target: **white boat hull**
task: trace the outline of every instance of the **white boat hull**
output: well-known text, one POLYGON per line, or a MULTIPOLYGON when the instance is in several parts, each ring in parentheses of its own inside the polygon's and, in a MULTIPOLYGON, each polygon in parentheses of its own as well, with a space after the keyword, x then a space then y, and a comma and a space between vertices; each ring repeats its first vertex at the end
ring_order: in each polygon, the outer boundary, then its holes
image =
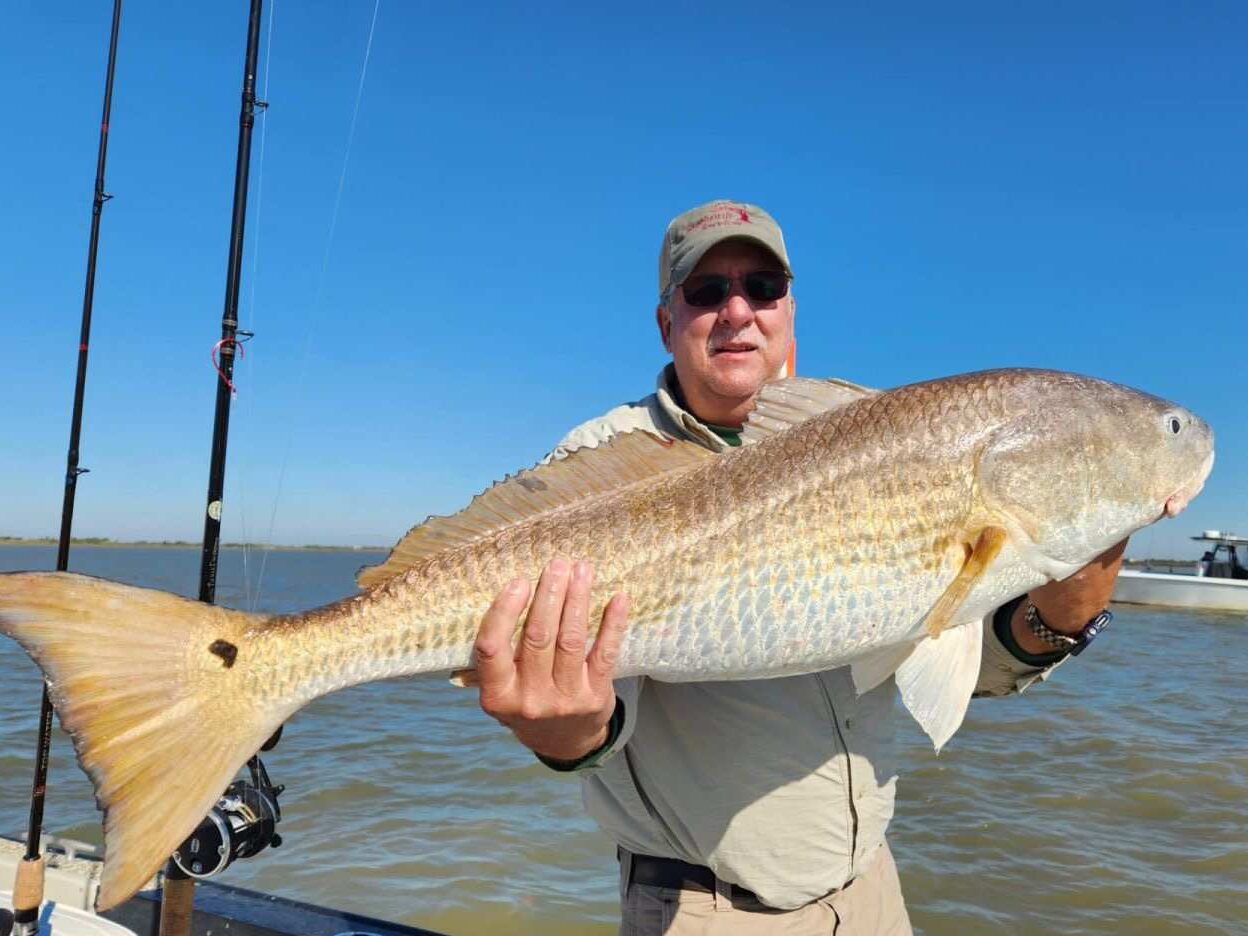
MULTIPOLYGON (((136 936, 134 930, 94 914, 93 905, 99 885, 100 860, 79 856, 71 846, 68 854, 59 851, 45 854, 44 903, 38 936, 136 936)), ((14 879, 17 867, 24 855, 25 846, 17 841, 0 836, 0 888, 0 907, 12 908, 12 893, 6 888, 14 879)), ((76 842, 70 844, 89 854, 94 853, 91 846, 76 842)), ((58 841, 47 835, 44 841, 48 844, 58 841)))
POLYGON ((1124 570, 1119 573, 1112 598, 1114 602, 1182 608, 1248 612, 1248 581, 1174 574, 1142 572, 1133 570, 1124 570))

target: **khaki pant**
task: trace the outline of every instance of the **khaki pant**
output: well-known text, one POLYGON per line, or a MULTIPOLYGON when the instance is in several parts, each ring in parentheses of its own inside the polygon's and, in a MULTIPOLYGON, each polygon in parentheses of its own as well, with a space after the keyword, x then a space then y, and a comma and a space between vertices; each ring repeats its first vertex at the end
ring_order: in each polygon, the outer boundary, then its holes
POLYGON ((867 871, 840 891, 791 911, 773 910, 753 900, 748 903, 695 889, 682 890, 627 883, 623 878, 627 868, 622 868, 622 919, 619 936, 817 936, 913 936, 896 869, 888 844, 882 845, 867 871))

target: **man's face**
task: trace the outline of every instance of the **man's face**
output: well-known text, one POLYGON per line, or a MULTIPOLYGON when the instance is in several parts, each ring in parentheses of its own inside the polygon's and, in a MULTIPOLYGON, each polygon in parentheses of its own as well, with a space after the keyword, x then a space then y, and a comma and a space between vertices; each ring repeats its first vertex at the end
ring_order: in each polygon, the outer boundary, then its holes
POLYGON ((674 289, 667 306, 657 308, 658 325, 665 346, 672 355, 677 375, 689 406, 702 420, 727 425, 739 425, 750 409, 753 398, 764 382, 776 377, 787 358, 793 339, 793 302, 791 293, 771 302, 751 300, 745 294, 739 277, 759 270, 783 270, 781 262, 765 248, 749 242, 729 240, 718 244, 705 254, 686 282, 691 283, 704 274, 721 274, 735 279, 730 294, 712 309, 688 305, 682 287, 674 289))

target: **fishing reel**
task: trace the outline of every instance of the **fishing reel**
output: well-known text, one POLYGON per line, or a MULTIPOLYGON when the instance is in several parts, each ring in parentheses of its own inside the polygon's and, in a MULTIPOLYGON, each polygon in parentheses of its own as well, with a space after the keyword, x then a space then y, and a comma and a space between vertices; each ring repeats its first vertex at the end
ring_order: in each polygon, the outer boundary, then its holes
MULTIPOLYGON (((278 797, 286 787, 273 784, 257 754, 248 763, 250 780, 240 779, 233 782, 189 837, 173 853, 172 860, 178 869, 191 878, 204 879, 220 874, 235 860, 252 857, 267 848, 281 846, 282 839, 275 830, 282 817, 278 797)), ((277 742, 276 734, 262 749, 267 751, 277 742)))

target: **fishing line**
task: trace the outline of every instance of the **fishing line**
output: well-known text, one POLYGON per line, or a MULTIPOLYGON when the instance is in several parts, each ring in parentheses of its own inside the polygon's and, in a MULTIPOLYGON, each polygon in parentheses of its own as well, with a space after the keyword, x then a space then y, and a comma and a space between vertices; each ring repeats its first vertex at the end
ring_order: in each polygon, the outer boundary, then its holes
POLYGON ((224 372, 217 357, 218 352, 226 345, 232 346, 240 359, 245 358, 243 343, 248 339, 245 337, 241 339, 236 338, 222 339, 214 344, 210 353, 210 360, 219 377, 227 386, 233 396, 237 397, 237 388, 234 382, 224 372))
MULTIPOLYGON (((258 275, 262 226, 263 184, 267 136, 267 126, 272 39, 277 2, 270 0, 265 46, 263 83, 261 91, 262 103, 261 111, 262 115, 257 173, 255 223, 253 227, 251 276, 249 281, 248 302, 249 336, 256 332, 256 286, 258 275)), ((259 600, 258 587, 256 594, 252 593, 249 561, 251 549, 247 526, 245 486, 246 470, 239 473, 239 515, 242 545, 243 583, 244 603, 248 610, 254 611, 259 600)), ((246 382, 254 389, 252 361, 245 358, 246 382)), ((250 400, 244 396, 242 416, 245 420, 253 408, 250 400)))
MULTIPOLYGON (((380 0, 375 1, 354 103, 341 170, 316 289, 310 308, 309 325, 305 333, 302 355, 296 385, 301 391, 305 388, 312 335, 318 330, 311 326, 320 310, 346 179, 374 38, 380 4, 380 0)), ((266 541, 271 542, 293 441, 294 425, 288 421, 286 441, 280 463, 277 483, 266 541)), ((256 587, 257 597, 261 589, 270 548, 263 552, 256 587)))

